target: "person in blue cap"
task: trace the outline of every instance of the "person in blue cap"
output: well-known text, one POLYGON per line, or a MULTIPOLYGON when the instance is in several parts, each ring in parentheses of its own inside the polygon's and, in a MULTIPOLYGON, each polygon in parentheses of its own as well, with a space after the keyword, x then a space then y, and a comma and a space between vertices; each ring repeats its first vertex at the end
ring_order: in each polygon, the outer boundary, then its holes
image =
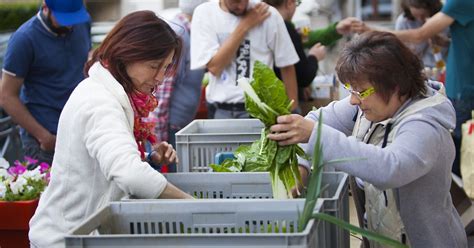
POLYGON ((84 79, 83 67, 88 57, 88 53, 91 48, 90 23, 90 17, 85 8, 82 0, 45 0, 42 4, 38 13, 18 28, 9 41, 7 50, 5 55, 0 86, 0 104, 20 127, 21 138, 25 155, 51 164, 54 152, 57 128, 59 117, 64 105, 72 92, 79 82, 84 79))

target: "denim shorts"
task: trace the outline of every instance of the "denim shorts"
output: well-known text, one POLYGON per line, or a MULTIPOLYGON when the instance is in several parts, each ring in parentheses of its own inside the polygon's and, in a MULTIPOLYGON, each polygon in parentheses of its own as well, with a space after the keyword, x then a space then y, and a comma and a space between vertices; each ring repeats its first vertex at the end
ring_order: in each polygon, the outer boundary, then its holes
POLYGON ((52 163, 54 155, 54 151, 45 151, 40 148, 40 145, 38 141, 32 136, 23 129, 20 129, 20 135, 25 156, 28 156, 39 161, 39 163, 44 162, 49 163, 47 164, 52 165, 52 163))

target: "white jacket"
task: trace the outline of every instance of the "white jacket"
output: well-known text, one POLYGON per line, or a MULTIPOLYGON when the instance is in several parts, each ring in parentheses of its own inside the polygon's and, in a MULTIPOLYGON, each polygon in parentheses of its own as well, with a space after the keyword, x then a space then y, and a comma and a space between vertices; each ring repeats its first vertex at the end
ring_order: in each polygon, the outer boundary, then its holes
POLYGON ((73 92, 62 111, 59 121, 55 152, 52 168, 50 185, 41 197, 38 208, 30 223, 29 237, 32 245, 40 247, 64 247, 64 235, 83 221, 97 210, 111 201, 116 201, 127 195, 132 195, 138 198, 157 198, 165 188, 167 181, 163 176, 141 160, 133 134, 133 110, 124 89, 110 73, 97 62, 89 71, 90 77, 81 82, 73 92))

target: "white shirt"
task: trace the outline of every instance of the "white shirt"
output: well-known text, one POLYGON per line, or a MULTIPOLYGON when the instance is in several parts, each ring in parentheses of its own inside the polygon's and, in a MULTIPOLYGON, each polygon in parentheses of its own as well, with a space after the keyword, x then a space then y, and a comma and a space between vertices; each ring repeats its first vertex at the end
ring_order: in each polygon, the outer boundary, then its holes
MULTIPOLYGON (((206 98, 208 102, 231 103, 244 102, 244 94, 242 89, 236 85, 237 79, 241 77, 252 77, 253 63, 258 60, 269 66, 271 69, 275 65, 280 68, 295 64, 299 59, 290 37, 284 23, 283 19, 276 9, 270 6, 269 10, 271 14, 262 24, 252 29, 247 33, 230 65, 226 67, 218 78, 211 74, 209 78, 209 84, 206 90, 206 98)), ((195 69, 204 68, 216 53, 220 47, 236 28, 240 22, 241 18, 221 9, 218 2, 208 2, 200 5, 194 10, 191 32, 191 69, 195 69)), ((255 3, 249 3, 250 7, 255 3)))

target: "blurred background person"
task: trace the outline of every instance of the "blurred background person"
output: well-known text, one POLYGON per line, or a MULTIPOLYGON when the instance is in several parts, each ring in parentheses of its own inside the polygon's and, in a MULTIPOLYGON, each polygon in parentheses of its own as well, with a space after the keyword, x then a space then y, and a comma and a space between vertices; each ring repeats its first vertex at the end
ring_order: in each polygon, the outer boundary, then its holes
MULTIPOLYGON (((439 11, 441 10, 442 4, 440 0, 403 0, 402 5, 403 13, 398 16, 395 25, 395 30, 402 30, 419 28, 430 18, 439 11)), ((418 56, 422 59, 424 66, 432 68, 436 67, 437 61, 444 60, 447 55, 449 43, 448 32, 449 34, 449 28, 447 28, 430 40, 415 44, 411 43, 407 43, 407 46, 418 56), (437 56, 441 55, 441 57, 434 57, 437 56)), ((444 67, 444 61, 440 67, 444 67)))
POLYGON ((243 90, 236 84, 238 77, 252 77, 253 63, 258 60, 270 67, 276 66, 280 68, 283 81, 289 98, 294 100, 293 109, 298 107, 297 85, 294 65, 299 59, 292 43, 281 16, 274 8, 264 3, 257 3, 247 0, 224 0, 217 2, 207 2, 197 7, 194 13, 192 25, 191 40, 191 69, 205 68, 210 72, 209 83, 206 89, 206 98, 208 102, 208 108, 209 118, 223 119, 230 118, 249 118, 249 114, 245 110, 243 90))
MULTIPOLYGON (((325 46, 320 43, 321 41, 328 45, 332 44, 338 40, 346 34, 350 33, 351 23, 358 20, 355 18, 350 17, 338 22, 334 23, 325 28, 316 30, 309 31, 308 34, 303 34, 301 29, 299 33, 291 21, 293 17, 300 0, 264 0, 262 1, 276 8, 283 18, 290 37, 298 55, 300 61, 295 64, 296 77, 298 86, 298 99, 301 101, 307 100, 308 97, 304 93, 305 88, 310 86, 318 71, 318 62, 325 58, 326 51, 325 46), (307 56, 303 47, 310 43, 312 43, 307 56), (302 35, 308 40, 304 45, 302 35)), ((279 78, 282 79, 280 70, 278 67, 274 67, 274 71, 279 78)))
MULTIPOLYGON (((168 23, 181 38, 183 42, 183 47, 177 73, 173 77, 165 78, 162 85, 158 87, 156 96, 158 101, 158 106, 153 112, 158 119, 157 125, 155 131, 158 141, 166 141, 175 148, 175 134, 181 129, 191 122, 196 114, 199 104, 203 77, 205 72, 203 68, 192 70, 190 68, 190 37, 192 16, 195 8, 207 0, 179 0, 179 7, 181 12, 172 20, 168 23)), ((176 172, 176 163, 167 164, 167 172, 176 172)))
POLYGON ((20 127, 21 138, 24 154, 38 160, 51 164, 54 153, 58 120, 65 103, 74 89, 80 81, 84 79, 83 69, 91 46, 90 23, 90 17, 83 4, 83 0, 72 0, 68 1, 54 0, 44 0, 38 13, 17 29, 10 39, 4 59, 2 78, 0 85, 0 103, 5 110, 20 127))

